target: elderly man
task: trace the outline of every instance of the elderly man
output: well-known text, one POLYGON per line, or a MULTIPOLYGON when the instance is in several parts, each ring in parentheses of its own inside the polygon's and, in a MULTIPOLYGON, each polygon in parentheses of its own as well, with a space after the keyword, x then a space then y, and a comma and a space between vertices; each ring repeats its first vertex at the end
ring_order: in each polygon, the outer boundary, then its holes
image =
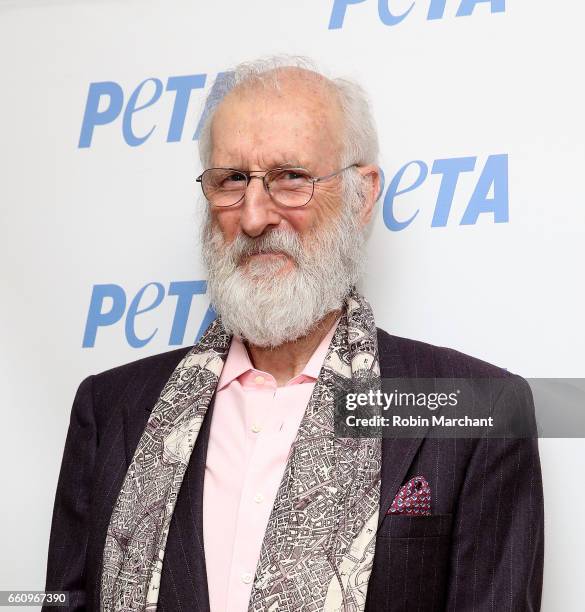
POLYGON ((481 361, 451 350, 393 336, 376 327, 371 307, 356 288, 364 258, 364 237, 380 188, 377 136, 362 89, 348 81, 327 78, 300 61, 271 59, 238 66, 213 88, 199 145, 204 170, 199 177, 207 209, 202 234, 203 256, 209 271, 209 297, 219 315, 196 345, 150 357, 84 379, 75 398, 56 496, 50 542, 46 589, 70 591, 70 610, 132 610, 237 612, 254 611, 510 610, 516 612, 539 609, 542 578, 543 522, 541 479, 537 445, 533 438, 470 439, 347 437, 335 436, 333 396, 340 387, 366 384, 379 389, 381 379, 404 377, 459 377, 514 381, 513 393, 500 389, 495 411, 519 404, 532 411, 531 398, 524 380, 481 361))

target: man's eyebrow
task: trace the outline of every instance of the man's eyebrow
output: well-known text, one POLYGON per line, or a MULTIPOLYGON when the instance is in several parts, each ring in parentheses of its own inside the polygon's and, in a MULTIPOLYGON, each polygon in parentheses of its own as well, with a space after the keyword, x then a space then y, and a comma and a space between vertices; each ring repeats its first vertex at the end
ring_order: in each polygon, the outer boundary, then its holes
POLYGON ((289 157, 286 161, 284 160, 275 163, 270 167, 287 168, 303 168, 307 167, 298 160, 294 160, 289 157))
MULTIPOLYGON (((298 159, 294 159, 290 157, 285 158, 283 157, 274 157, 266 164, 265 169, 268 170, 276 168, 299 168, 308 169, 307 165, 301 163, 298 159)), ((216 166, 219 167, 227 167, 246 171, 250 171, 248 165, 243 163, 237 164, 227 164, 216 166)))

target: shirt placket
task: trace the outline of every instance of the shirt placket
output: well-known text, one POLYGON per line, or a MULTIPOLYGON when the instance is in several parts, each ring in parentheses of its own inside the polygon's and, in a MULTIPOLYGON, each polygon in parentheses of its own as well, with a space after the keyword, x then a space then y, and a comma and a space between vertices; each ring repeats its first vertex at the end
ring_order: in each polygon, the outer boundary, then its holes
POLYGON ((258 375, 254 379, 255 384, 251 392, 245 393, 245 433, 248 450, 248 458, 236 521, 235 539, 232 556, 227 604, 227 611, 239 610, 242 601, 248 602, 252 587, 258 557, 257 542, 261 543, 271 509, 268 505, 271 496, 267 494, 267 466, 264 459, 274 454, 266 447, 278 443, 275 437, 277 422, 274 411, 275 389, 264 376, 258 375), (261 534, 259 539, 253 535, 261 534))

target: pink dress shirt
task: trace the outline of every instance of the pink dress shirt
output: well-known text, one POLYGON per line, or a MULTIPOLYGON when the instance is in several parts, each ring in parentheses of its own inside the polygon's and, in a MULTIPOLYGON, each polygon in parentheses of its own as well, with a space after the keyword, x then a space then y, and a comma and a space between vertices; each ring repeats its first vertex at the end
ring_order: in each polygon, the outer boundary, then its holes
POLYGON ((272 375, 254 368, 241 338, 234 335, 218 384, 212 417, 206 461, 203 498, 203 533, 210 607, 211 612, 247 612, 256 568, 267 523, 285 468, 289 452, 311 395, 339 318, 312 355, 301 374, 279 387, 272 375))

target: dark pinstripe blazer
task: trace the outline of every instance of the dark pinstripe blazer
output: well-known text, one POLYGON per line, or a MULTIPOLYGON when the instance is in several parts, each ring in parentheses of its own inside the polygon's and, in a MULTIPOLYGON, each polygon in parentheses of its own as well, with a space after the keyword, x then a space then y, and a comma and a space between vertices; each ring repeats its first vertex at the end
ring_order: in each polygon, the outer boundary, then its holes
MULTIPOLYGON (((384 439, 380 510, 380 525, 366 606, 368 612, 398 611, 521 612, 540 609, 543 565, 543 498, 537 441, 533 439, 441 439, 421 437, 416 439, 384 439), (401 485, 413 475, 424 474, 432 490, 432 516, 384 515, 401 485)), ((86 378, 79 387, 73 405, 55 499, 48 555, 46 590, 70 590, 70 610, 98 611, 102 553, 110 516, 128 466, 151 411, 165 382, 189 347, 139 360, 86 378)), ((167 542, 158 606, 159 612, 209 612, 203 539, 202 498, 207 443, 213 403, 204 421, 179 494, 167 542)), ((378 329, 381 375, 386 378, 408 377, 507 377, 516 383, 513 394, 508 393, 500 402, 521 403, 529 412, 534 410, 527 382, 496 367, 453 350, 394 336, 378 329)))

